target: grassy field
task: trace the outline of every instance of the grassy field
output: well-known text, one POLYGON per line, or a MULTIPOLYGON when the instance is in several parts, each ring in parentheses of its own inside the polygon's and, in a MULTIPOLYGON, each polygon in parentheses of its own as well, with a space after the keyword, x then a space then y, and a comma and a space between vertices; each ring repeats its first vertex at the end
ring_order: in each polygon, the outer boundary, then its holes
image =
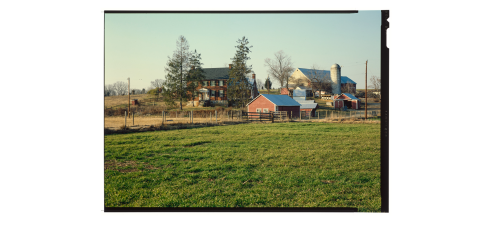
POLYGON ((111 135, 105 135, 105 207, 357 207, 359 211, 376 212, 381 211, 380 174, 380 124, 276 123, 271 124, 246 124, 229 126, 111 135))

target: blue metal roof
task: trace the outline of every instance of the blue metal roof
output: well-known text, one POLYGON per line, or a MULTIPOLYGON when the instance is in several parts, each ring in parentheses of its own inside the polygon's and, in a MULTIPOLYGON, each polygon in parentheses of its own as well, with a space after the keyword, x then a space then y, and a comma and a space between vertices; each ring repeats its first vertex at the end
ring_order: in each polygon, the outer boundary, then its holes
MULTIPOLYGON (((322 76, 328 79, 330 79, 330 70, 316 70, 316 73, 320 76, 322 76)), ((358 84, 346 76, 341 76, 341 84, 351 83, 352 84, 358 84)), ((312 69, 300 68, 298 68, 304 75, 309 76, 313 75, 313 73, 314 73, 312 69)))
POLYGON ((287 95, 283 95, 265 94, 259 94, 261 95, 268 99, 270 101, 277 106, 299 106, 302 105, 287 95))
POLYGON ((351 94, 347 93, 343 93, 343 95, 345 95, 353 100, 360 100, 351 94))

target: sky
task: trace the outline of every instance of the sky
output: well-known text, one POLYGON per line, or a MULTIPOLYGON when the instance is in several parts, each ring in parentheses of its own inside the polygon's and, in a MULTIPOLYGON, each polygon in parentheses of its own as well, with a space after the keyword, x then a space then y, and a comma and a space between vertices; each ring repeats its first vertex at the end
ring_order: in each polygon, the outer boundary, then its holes
MULTIPOLYGON (((268 69, 263 62, 267 58, 273 58, 274 54, 281 50, 290 55, 295 68, 310 68, 314 65, 324 70, 329 70, 332 65, 336 63, 342 67, 341 75, 346 76, 357 82, 357 89, 365 89, 365 63, 368 59, 368 79, 372 76, 380 77, 380 11, 360 11, 352 14, 215 14, 158 13, 152 14, 105 14, 105 28, 104 32, 105 42, 105 84, 112 84, 118 81, 126 81, 130 76, 132 89, 148 88, 153 80, 165 78, 164 67, 176 48, 176 42, 181 34, 185 36, 192 51, 196 50, 202 57, 203 68, 225 67, 230 63, 236 52, 237 40, 245 36, 252 47, 249 55, 250 59, 247 64, 251 65, 257 79, 265 80, 268 75, 268 69)), ((275 81, 274 88, 279 86, 275 81)))

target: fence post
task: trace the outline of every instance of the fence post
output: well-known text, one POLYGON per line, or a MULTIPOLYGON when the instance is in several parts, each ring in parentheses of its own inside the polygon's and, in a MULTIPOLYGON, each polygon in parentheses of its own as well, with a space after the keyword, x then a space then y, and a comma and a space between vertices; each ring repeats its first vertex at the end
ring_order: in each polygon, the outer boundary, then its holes
POLYGON ((291 112, 290 118, 293 119, 293 111, 289 111, 291 112))
POLYGON ((301 120, 301 116, 302 112, 301 110, 299 113, 299 120, 301 120))
POLYGON ((125 111, 125 125, 124 125, 126 129, 126 124, 127 120, 126 122, 127 118, 127 111, 125 111))
POLYGON ((133 124, 134 127, 134 117, 135 113, 132 112, 133 124))
POLYGON ((215 110, 215 113, 216 125, 218 121, 217 120, 217 110, 215 110))
POLYGON ((233 120, 233 111, 231 109, 231 120, 233 120))
POLYGON ((210 111, 210 122, 212 122, 212 113, 210 111))
POLYGON ((274 112, 271 112, 271 120, 273 124, 274 122, 274 112))

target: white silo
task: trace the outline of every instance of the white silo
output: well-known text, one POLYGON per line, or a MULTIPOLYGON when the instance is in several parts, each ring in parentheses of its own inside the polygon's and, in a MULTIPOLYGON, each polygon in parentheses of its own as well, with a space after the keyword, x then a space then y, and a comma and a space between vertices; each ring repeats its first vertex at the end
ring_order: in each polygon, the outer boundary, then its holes
POLYGON ((341 94, 341 69, 339 65, 337 64, 335 64, 331 66, 330 72, 330 76, 333 83, 332 84, 332 95, 339 94, 341 94))

